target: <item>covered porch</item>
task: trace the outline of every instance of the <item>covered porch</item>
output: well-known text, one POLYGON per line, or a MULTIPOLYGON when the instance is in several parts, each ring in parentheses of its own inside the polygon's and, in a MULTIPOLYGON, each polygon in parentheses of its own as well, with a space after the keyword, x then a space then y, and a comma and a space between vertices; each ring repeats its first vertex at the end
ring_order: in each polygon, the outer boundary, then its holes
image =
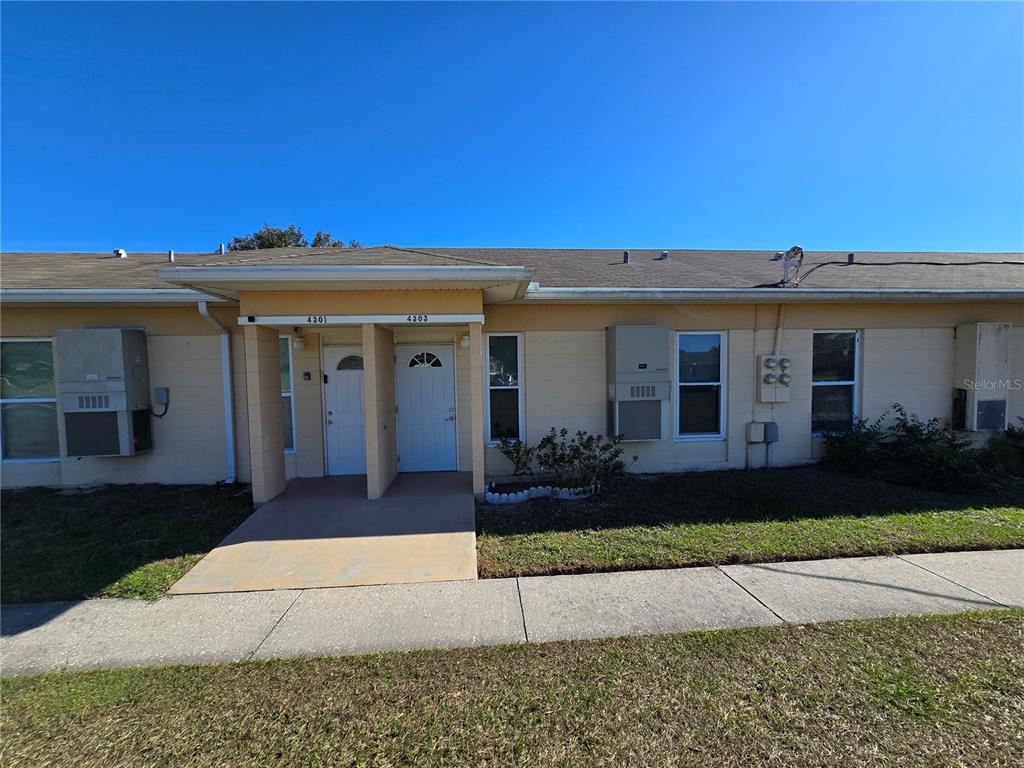
POLYGON ((483 358, 482 312, 438 313, 426 310, 414 315, 243 315, 238 319, 244 330, 249 447, 254 505, 258 506, 277 497, 291 478, 363 475, 366 500, 383 498, 400 473, 466 472, 471 494, 484 491, 483 358))
POLYGON ((258 507, 282 495, 290 479, 365 474, 365 499, 382 499, 400 473, 444 470, 469 473, 471 494, 483 494, 485 482, 484 367, 484 304, 521 299, 529 285, 533 270, 465 261, 422 251, 408 251, 406 264, 345 264, 344 257, 326 253, 311 264, 241 264, 167 268, 159 273, 164 280, 236 300, 243 334, 244 402, 239 415, 240 451, 248 454, 254 504, 258 507))

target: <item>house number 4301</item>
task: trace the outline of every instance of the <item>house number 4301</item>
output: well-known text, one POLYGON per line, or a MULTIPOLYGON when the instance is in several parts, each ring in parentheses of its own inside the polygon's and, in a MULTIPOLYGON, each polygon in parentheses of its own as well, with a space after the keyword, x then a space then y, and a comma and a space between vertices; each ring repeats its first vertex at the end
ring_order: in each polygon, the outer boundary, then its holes
POLYGON ((306 320, 307 324, 326 324, 327 321, 326 316, 307 316, 306 320))

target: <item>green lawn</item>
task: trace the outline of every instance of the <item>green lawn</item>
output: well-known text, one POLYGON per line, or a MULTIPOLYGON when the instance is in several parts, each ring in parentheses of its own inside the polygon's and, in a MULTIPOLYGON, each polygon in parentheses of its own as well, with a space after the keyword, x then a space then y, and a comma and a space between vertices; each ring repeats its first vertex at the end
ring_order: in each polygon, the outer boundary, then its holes
POLYGON ((604 571, 866 555, 1018 547, 1024 546, 1024 482, 986 490, 960 493, 928 491, 808 467, 770 470, 705 472, 628 478, 600 497, 578 502, 539 499, 509 507, 477 506, 478 566, 481 577, 496 577, 604 571))
POLYGON ((1024 610, 945 617, 892 619, 640 638, 325 659, 57 674, 1 682, 4 765, 205 766, 604 766, 858 766, 1014 766, 1024 764, 1024 610))
POLYGON ((0 603, 78 599, 92 597, 140 597, 153 600, 164 592, 251 513, 251 498, 245 486, 193 486, 121 485, 76 492, 42 489, 3 491, 0 521, 0 603))

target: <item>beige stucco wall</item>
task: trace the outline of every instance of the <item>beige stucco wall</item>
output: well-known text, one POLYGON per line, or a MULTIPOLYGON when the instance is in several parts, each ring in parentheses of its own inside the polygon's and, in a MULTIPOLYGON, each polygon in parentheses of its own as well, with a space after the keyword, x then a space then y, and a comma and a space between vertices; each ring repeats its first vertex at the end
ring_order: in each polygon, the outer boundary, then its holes
POLYGON ((367 497, 373 499, 381 497, 397 474, 397 431, 395 423, 395 390, 394 335, 390 330, 378 325, 364 324, 363 329, 364 376, 367 449, 367 497))
POLYGON ((293 396, 295 400, 295 452, 286 456, 286 467, 289 477, 318 477, 324 475, 324 421, 322 395, 323 390, 319 336, 314 333, 306 333, 302 350, 292 348, 292 364, 293 396), (304 378, 305 373, 309 373, 309 381, 304 378))
MULTIPOLYGON (((782 351, 793 359, 791 401, 785 404, 759 404, 754 398, 756 355, 771 352, 778 309, 776 305, 610 305, 564 306, 482 305, 477 290, 372 294, 257 294, 252 299, 252 312, 292 314, 302 305, 320 313, 485 312, 484 332, 522 332, 524 341, 524 389, 527 438, 535 443, 551 425, 605 432, 604 327, 614 323, 658 323, 675 330, 718 330, 727 331, 727 434, 724 440, 693 442, 666 441, 627 444, 626 456, 635 472, 745 466, 749 461, 744 428, 749 420, 777 420, 782 440, 773 448, 773 464, 811 462, 820 455, 820 445, 810 434, 810 378, 812 330, 855 329, 862 331, 860 414, 871 420, 899 401, 923 418, 950 417, 954 326, 970 321, 1012 322, 1012 377, 1024 380, 1024 304, 791 305, 786 309, 782 351)), ((193 307, 24 308, 4 306, 1 317, 3 338, 53 337, 58 329, 95 325, 144 327, 147 332, 153 385, 171 388, 171 408, 166 418, 153 420, 155 450, 132 458, 66 459, 40 464, 3 463, 0 480, 5 486, 41 484, 64 485, 104 482, 218 482, 226 474, 219 336, 193 307)), ((286 476, 319 476, 324 470, 321 345, 364 343, 362 327, 305 330, 305 349, 292 351, 297 448, 280 463, 286 476)), ((251 370, 236 308, 214 308, 215 315, 232 330, 236 437, 236 468, 239 481, 253 480, 252 457, 276 458, 262 428, 251 429, 250 388, 263 385, 266 406, 279 399, 275 334, 295 332, 293 328, 267 329, 258 342, 268 359, 266 370, 251 370), (249 443, 252 431, 261 442, 254 451, 249 443)), ((456 351, 456 391, 459 469, 473 469, 474 440, 483 433, 474 426, 473 407, 482 401, 482 363, 459 343, 470 327, 395 327, 391 343, 453 343, 456 351)), ((379 424, 394 401, 394 359, 383 351, 375 361, 376 392, 385 394, 374 411, 379 424)), ((1007 401, 1011 421, 1024 415, 1024 390, 1011 390, 1007 401)), ((501 475, 506 469, 495 448, 486 450, 486 471, 501 475)), ((664 410, 665 434, 674 434, 674 399, 664 410)), ((764 446, 748 448, 751 466, 765 463, 764 446)), ((264 470, 258 481, 267 489, 279 483, 264 470)), ((383 465, 380 477, 387 477, 395 468, 383 465)), ((375 343, 388 344, 375 329, 375 343)))
POLYGON ((284 490, 286 479, 284 452, 278 336, 276 329, 252 325, 245 328, 246 375, 248 399, 251 476, 253 502, 258 505, 275 497, 284 490))
MULTIPOLYGON (((166 417, 152 419, 154 447, 151 451, 127 457, 67 458, 41 463, 4 462, 0 467, 0 482, 5 488, 32 485, 84 485, 100 483, 212 483, 225 480, 227 466, 223 419, 223 397, 219 333, 192 307, 170 308, 121 307, 77 308, 4 307, 0 319, 2 338, 53 338, 55 359, 57 330, 92 326, 141 327, 146 331, 152 388, 169 386, 171 401, 166 417)), ((248 441, 242 332, 235 324, 236 309, 216 308, 213 314, 228 327, 234 326, 232 351, 235 368, 236 471, 239 481, 249 481, 248 441)), ((59 444, 64 445, 63 418, 58 414, 59 444)))
MULTIPOLYGON (((765 465, 765 445, 746 446, 746 423, 752 420, 778 422, 781 440, 771 448, 772 465, 812 462, 821 456, 821 441, 811 435, 811 373, 813 330, 859 330, 861 334, 861 380, 858 415, 873 420, 898 401, 923 418, 950 419, 953 382, 953 335, 956 324, 977 321, 1013 322, 1012 377, 1024 380, 1024 306, 1006 304, 953 304, 945 305, 903 305, 789 306, 785 312, 781 351, 793 360, 789 402, 769 404, 756 402, 757 356, 773 351, 777 306, 584 306, 488 307, 486 332, 523 332, 525 370, 523 374, 527 438, 533 444, 553 426, 606 433, 604 327, 613 323, 664 324, 676 331, 725 330, 727 347, 727 407, 725 439, 688 441, 672 439, 626 443, 624 457, 633 472, 652 472, 765 465)), ((510 467, 494 446, 487 448, 487 474, 501 477, 510 467)), ((1024 392, 1010 391, 1008 406, 1011 423, 1024 414, 1024 392)), ((664 434, 675 435, 675 389, 663 412, 664 434)))

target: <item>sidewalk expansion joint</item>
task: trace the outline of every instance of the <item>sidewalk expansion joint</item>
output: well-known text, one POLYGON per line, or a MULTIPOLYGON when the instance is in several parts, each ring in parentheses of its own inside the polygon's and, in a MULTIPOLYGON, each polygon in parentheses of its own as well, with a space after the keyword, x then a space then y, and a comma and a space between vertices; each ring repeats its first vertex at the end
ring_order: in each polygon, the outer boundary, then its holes
POLYGON ((784 618, 757 596, 718 565, 713 566, 727 578, 778 619, 783 623, 788 623, 784 618))
POLYGON ((1000 602, 993 598, 956 581, 953 579, 935 572, 916 562, 907 559, 901 555, 894 555, 893 557, 923 570, 928 573, 944 580, 976 595, 996 605, 1006 608, 1013 607, 1000 602))
POLYGON ((292 608, 301 595, 305 590, 300 588, 296 593, 295 597, 274 623, 267 633, 247 656, 246 659, 252 659, 266 641, 277 628, 283 619, 292 608))
POLYGON ((530 642, 527 624, 525 617, 525 610, 522 598, 520 582, 520 578, 516 577, 517 594, 518 596, 525 642, 529 643, 530 642))

